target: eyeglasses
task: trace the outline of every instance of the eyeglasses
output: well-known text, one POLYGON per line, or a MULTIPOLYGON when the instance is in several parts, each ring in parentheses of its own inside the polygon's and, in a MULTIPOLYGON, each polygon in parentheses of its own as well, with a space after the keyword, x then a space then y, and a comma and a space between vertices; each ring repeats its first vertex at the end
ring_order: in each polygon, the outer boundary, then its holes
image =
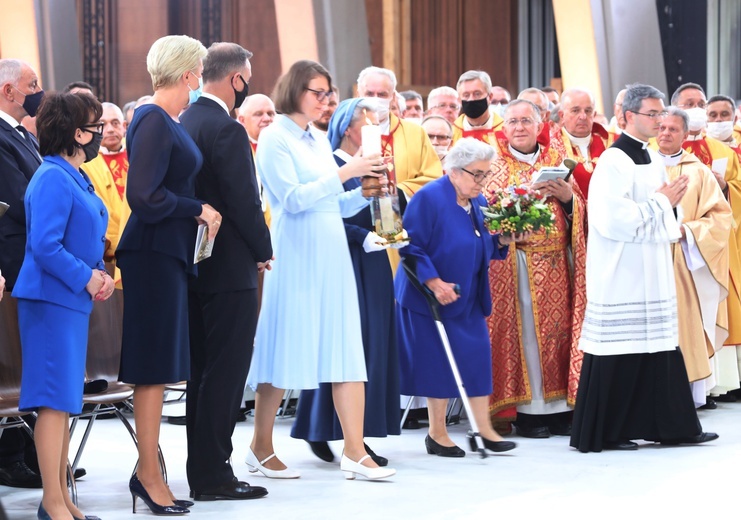
POLYGON ((504 124, 508 126, 515 127, 520 124, 524 127, 532 126, 536 122, 530 118, 521 118, 519 119, 515 118, 510 119, 506 120, 504 124))
POLYGON ((473 176, 475 182, 480 185, 484 185, 485 181, 494 173, 490 170, 485 172, 479 171, 473 172, 468 170, 462 167, 461 170, 473 176))
POLYGON ((637 112, 636 110, 635 114, 642 115, 648 117, 653 120, 657 118, 662 118, 667 116, 668 112, 667 111, 655 112, 645 113, 637 112))
POLYGON ((430 141, 446 141, 451 139, 452 137, 453 136, 449 135, 429 134, 428 135, 430 141))
POLYGON ((451 103, 440 103, 430 108, 439 109, 444 109, 448 108, 452 110, 456 111, 460 109, 460 105, 451 103))
POLYGON ((102 134, 104 130, 105 123, 92 123, 90 124, 83 125, 79 128, 82 130, 91 133, 97 133, 102 134))
POLYGON ((315 94, 316 98, 320 103, 326 100, 330 99, 334 96, 334 92, 331 90, 327 91, 319 90, 312 89, 307 87, 305 90, 309 91, 315 94))
POLYGON ((684 109, 698 108, 705 109, 707 105, 705 101, 698 101, 697 103, 693 102, 688 103, 684 104, 680 104, 676 105, 678 107, 684 109))

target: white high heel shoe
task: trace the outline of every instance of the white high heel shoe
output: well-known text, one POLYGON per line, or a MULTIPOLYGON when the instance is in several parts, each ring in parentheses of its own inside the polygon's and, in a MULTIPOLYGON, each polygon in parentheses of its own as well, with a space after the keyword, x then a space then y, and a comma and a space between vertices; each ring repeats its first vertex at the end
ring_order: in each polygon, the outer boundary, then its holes
POLYGON ((378 480, 388 478, 396 474, 396 469, 385 467, 377 467, 375 468, 367 467, 362 464, 365 460, 370 458, 370 455, 366 455, 357 462, 353 461, 343 454, 341 460, 340 467, 346 479, 353 480, 358 474, 370 480, 378 480))
POLYGON ((288 468, 281 470, 273 470, 263 467, 265 463, 276 456, 275 452, 260 462, 250 447, 248 451, 245 461, 250 473, 261 472, 266 477, 276 479, 296 479, 301 477, 300 472, 299 471, 288 468))

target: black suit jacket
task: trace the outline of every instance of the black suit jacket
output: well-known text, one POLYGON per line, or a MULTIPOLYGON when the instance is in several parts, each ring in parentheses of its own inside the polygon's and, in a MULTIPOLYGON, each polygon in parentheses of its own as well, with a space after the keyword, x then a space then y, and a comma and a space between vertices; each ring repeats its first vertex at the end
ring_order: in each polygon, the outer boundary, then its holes
POLYGON ((29 135, 31 142, 23 138, 16 129, 11 126, 4 120, 0 118, 0 201, 7 202, 10 206, 5 216, 0 220, 0 268, 6 280, 7 289, 11 290, 14 285, 24 258, 26 239, 26 216, 24 204, 24 196, 30 180, 42 161, 36 147, 35 139, 29 135))
POLYGON ((198 264, 198 278, 192 282, 191 288, 199 292, 224 292, 257 288, 257 263, 269 260, 273 254, 270 236, 261 207, 253 160, 247 134, 243 127, 226 113, 222 107, 212 100, 202 97, 181 116, 181 122, 201 151, 204 159, 203 166, 196 179, 196 196, 214 207, 222 216, 222 223, 214 245, 212 256, 198 264))

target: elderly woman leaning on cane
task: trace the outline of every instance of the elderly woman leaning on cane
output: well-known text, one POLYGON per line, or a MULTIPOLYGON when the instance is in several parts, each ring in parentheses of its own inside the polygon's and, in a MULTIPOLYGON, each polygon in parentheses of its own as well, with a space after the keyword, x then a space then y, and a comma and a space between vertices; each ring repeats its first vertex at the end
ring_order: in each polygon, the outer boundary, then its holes
MULTIPOLYGON (((458 141, 445 158, 443 164, 447 175, 423 187, 408 204, 403 223, 411 239, 410 245, 400 251, 403 258, 416 264, 416 276, 431 291, 442 306, 441 315, 444 326, 486 448, 497 453, 515 448, 515 443, 503 440, 492 428, 488 412, 488 396, 492 391, 490 342, 485 318, 492 311, 488 275, 489 260, 502 260, 507 256, 508 244, 525 239, 526 235, 491 235, 484 226, 481 208, 487 204, 481 193, 490 171, 490 163, 495 153, 490 146, 469 137, 458 141)), ((427 397, 430 422, 429 433, 425 440, 427 453, 445 457, 463 457, 466 453, 452 442, 445 427, 445 412, 448 398, 460 396, 442 343, 423 295, 412 286, 404 271, 400 270, 396 277, 397 317, 400 344, 401 394, 427 397)))

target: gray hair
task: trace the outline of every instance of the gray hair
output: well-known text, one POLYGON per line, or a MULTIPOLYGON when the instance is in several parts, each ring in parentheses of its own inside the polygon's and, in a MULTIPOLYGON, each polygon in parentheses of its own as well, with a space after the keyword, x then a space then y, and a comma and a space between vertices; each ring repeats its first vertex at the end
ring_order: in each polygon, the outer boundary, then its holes
POLYGON ((684 90, 691 89, 695 89, 700 91, 705 98, 705 92, 701 85, 695 83, 689 82, 683 84, 678 87, 672 95, 670 103, 675 106, 677 102, 680 95, 684 90))
POLYGON ((460 88, 462 84, 469 81, 478 80, 482 82, 486 89, 487 94, 491 92, 492 88, 492 82, 489 74, 484 71, 478 70, 470 70, 465 72, 460 76, 456 85, 456 89, 460 88))
POLYGON ((458 96, 458 92, 451 87, 447 86, 442 86, 432 89, 429 94, 428 93, 427 102, 428 110, 433 107, 432 100, 439 96, 445 95, 455 97, 457 100, 458 96))
POLYGON ((102 102, 101 104, 103 109, 109 108, 114 109, 114 110, 117 114, 122 122, 125 120, 124 115, 122 111, 119 106, 115 104, 110 102, 102 102))
POLYGON ((550 106, 551 104, 546 95, 543 91, 537 88, 531 87, 525 89, 518 94, 517 99, 524 99, 524 95, 531 94, 540 96, 541 100, 545 106, 545 110, 550 110, 550 106))
POLYGON ((22 61, 15 59, 0 59, 0 86, 9 83, 15 85, 17 85, 21 78, 23 65, 22 61))
POLYGON ((229 75, 244 68, 247 62, 254 54, 235 43, 215 42, 209 47, 207 55, 203 60, 203 77, 204 83, 221 81, 229 75))
POLYGON ((642 103, 644 99, 655 99, 664 100, 665 98, 664 94, 653 86, 637 83, 628 86, 622 104, 623 113, 631 112, 635 113, 640 111, 642 103))
POLYGON ((557 124, 560 124, 560 121, 559 112, 561 108, 561 104, 560 103, 556 104, 555 104, 551 110, 550 115, 550 121, 557 124))
POLYGON ((362 70, 359 74, 357 81, 358 86, 364 85, 366 80, 369 75, 374 74, 378 74, 386 76, 390 80, 391 84, 391 89, 392 91, 396 89, 397 81, 395 73, 391 69, 382 68, 374 66, 369 66, 362 70))
POLYGON ((688 132, 689 128, 689 116, 686 111, 678 107, 674 106, 666 106, 667 116, 675 116, 681 118, 683 125, 684 132, 688 132))
POLYGON ((467 167, 474 162, 481 161, 487 161, 491 162, 496 154, 494 148, 490 145, 474 138, 463 138, 458 140, 448 153, 443 160, 443 166, 446 171, 456 170, 460 170, 467 167))
MULTIPOLYGON (((135 99, 134 101, 130 101, 126 103, 123 107, 122 111, 123 111, 125 117, 126 117, 128 112, 131 111, 133 116, 133 110, 135 109, 137 101, 135 99)), ((127 117, 126 119, 129 123, 130 122, 127 117)))
POLYGON ((542 121, 539 107, 532 102, 528 100, 522 99, 515 99, 517 100, 510 101, 507 106, 504 113, 505 116, 504 119, 507 120, 507 114, 515 107, 519 105, 524 104, 529 105, 532 111, 534 122, 539 123, 542 121))
POLYGON ((423 98, 421 94, 413 90, 409 90, 405 91, 399 93, 403 96, 406 101, 412 100, 413 99, 417 99, 423 106, 423 98))
POLYGON ((398 92, 395 91, 394 93, 396 101, 397 104, 400 112, 403 113, 406 109, 406 100, 403 95, 402 95, 398 92))

